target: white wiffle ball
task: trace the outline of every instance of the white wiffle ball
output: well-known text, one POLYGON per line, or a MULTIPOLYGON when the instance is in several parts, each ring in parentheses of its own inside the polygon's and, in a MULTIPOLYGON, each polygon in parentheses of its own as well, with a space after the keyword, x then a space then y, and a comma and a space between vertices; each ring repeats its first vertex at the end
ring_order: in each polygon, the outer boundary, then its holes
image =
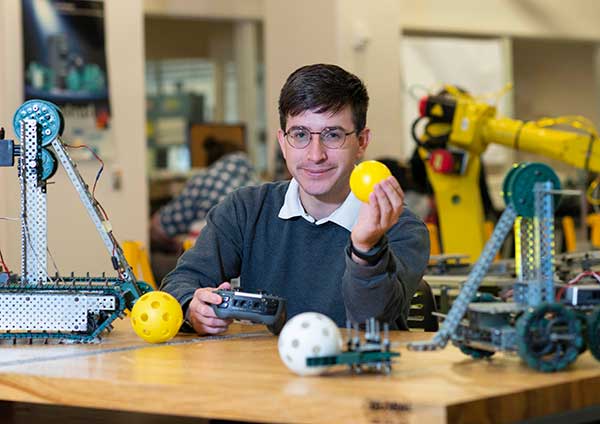
POLYGON ((306 312, 293 317, 287 322, 279 335, 278 348, 281 359, 290 370, 300 375, 316 375, 321 373, 328 367, 307 367, 306 362, 307 357, 338 355, 342 351, 342 337, 339 329, 333 320, 322 314, 314 312, 306 312))

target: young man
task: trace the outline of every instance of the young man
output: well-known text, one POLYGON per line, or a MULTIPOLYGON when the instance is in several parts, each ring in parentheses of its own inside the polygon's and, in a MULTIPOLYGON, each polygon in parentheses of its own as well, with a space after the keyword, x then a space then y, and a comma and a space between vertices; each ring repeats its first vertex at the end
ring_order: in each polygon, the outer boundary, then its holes
POLYGON ((162 289, 174 295, 182 304, 187 319, 198 334, 216 334, 226 330, 231 321, 218 319, 209 304, 220 304, 222 297, 212 292, 216 288, 229 289, 229 279, 240 276, 242 289, 246 291, 263 290, 287 299, 288 318, 305 311, 315 311, 330 316, 340 327, 348 320, 361 323, 371 317, 405 329, 410 301, 426 267, 429 255, 429 239, 425 225, 403 206, 403 191, 393 176, 377 185, 367 204, 360 203, 350 191, 349 178, 355 164, 362 157, 371 139, 371 132, 366 126, 368 95, 365 87, 357 77, 334 65, 317 64, 303 67, 292 73, 282 88, 279 101, 280 125, 278 141, 293 180, 237 190, 208 213, 206 225, 195 246, 182 256, 176 269, 164 279, 162 289))

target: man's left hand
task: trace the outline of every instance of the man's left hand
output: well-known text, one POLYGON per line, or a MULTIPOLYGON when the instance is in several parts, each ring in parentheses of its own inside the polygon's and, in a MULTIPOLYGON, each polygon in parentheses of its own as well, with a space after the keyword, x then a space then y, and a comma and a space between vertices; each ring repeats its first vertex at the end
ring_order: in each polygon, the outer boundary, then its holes
POLYGON ((375 246, 383 236, 398 220, 403 211, 404 193, 397 180, 393 177, 389 177, 375 185, 373 191, 369 197, 369 203, 362 204, 359 214, 358 220, 351 233, 351 238, 353 246, 358 250, 366 252, 375 246))

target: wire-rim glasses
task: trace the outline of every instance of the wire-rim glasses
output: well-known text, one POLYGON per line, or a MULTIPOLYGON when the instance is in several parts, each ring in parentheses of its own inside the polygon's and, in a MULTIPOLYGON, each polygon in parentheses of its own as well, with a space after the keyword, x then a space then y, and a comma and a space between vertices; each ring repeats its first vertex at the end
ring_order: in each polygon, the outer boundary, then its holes
POLYGON ((318 134, 320 143, 325 147, 329 149, 340 149, 344 144, 347 136, 357 132, 354 130, 347 133, 342 127, 328 127, 319 132, 312 131, 306 127, 296 126, 286 131, 284 135, 289 145, 294 148, 299 149, 307 148, 310 143, 314 134, 318 134))

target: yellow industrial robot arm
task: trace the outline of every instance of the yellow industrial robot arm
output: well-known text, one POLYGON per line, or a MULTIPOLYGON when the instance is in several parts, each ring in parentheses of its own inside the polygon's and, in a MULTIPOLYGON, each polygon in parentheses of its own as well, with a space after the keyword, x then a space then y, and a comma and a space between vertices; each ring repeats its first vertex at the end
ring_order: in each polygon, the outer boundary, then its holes
POLYGON ((440 231, 444 253, 468 254, 473 261, 478 257, 485 243, 484 217, 479 188, 480 156, 490 144, 498 144, 562 161, 576 167, 596 172, 600 172, 600 143, 594 126, 583 117, 546 118, 541 120, 528 122, 507 118, 496 118, 496 107, 477 100, 453 87, 448 87, 443 94, 424 97, 419 104, 420 116, 413 125, 413 137, 419 146, 419 155, 424 160, 428 176, 434 191, 438 212, 440 231), (417 124, 426 119, 424 131, 420 137, 416 135, 417 124), (575 130, 555 129, 567 125, 575 130))
POLYGON ((598 136, 592 124, 582 117, 545 118, 537 121, 526 122, 508 118, 495 118, 496 109, 492 106, 459 98, 456 104, 456 108, 449 143, 474 153, 482 153, 490 143, 502 145, 519 150, 530 152, 561 161, 576 167, 596 172, 600 172, 600 143, 596 143, 598 136), (553 129, 549 127, 558 125, 568 125, 582 131, 580 132, 553 129))

